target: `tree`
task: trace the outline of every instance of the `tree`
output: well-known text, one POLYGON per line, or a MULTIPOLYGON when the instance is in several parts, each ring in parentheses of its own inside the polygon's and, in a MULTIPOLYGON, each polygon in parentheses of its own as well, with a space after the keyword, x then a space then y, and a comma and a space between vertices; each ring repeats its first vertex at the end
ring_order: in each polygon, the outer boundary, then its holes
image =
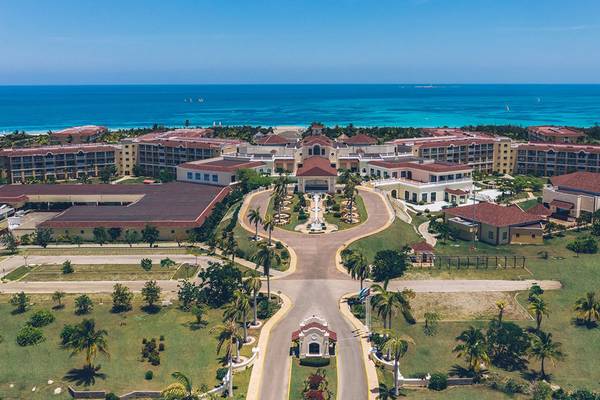
MULTIPOLYGON (((217 354, 221 354, 221 351, 224 350, 224 358, 229 368, 229 374, 230 378, 229 380, 228 395, 233 397, 233 385, 232 381, 233 373, 233 365, 234 351, 239 353, 240 339, 240 332, 237 323, 233 321, 229 321, 222 325, 214 328, 218 330, 217 354)), ((239 354, 235 357, 239 361, 239 354)))
POLYGON ((40 227, 36 229, 35 240, 35 244, 45 249, 52 239, 52 235, 53 233, 52 229, 40 227))
POLYGON ((159 173, 159 180, 164 183, 173 182, 171 181, 175 180, 175 177, 173 173, 165 169, 161 169, 159 173))
POLYGON ((62 264, 62 273, 65 274, 70 274, 74 272, 74 268, 70 260, 65 260, 62 264))
POLYGON ((492 320, 489 324, 486 336, 488 347, 488 353, 492 364, 498 367, 511 371, 524 369, 527 363, 525 357, 529 349, 530 344, 530 340, 529 336, 525 330, 516 324, 511 322, 503 322, 501 323, 496 320, 492 320))
POLYGON ((155 280, 147 281, 141 291, 142 298, 146 301, 149 309, 154 309, 156 303, 160 300, 161 291, 160 287, 155 280))
POLYGON ((111 166, 107 166, 100 171, 100 179, 103 183, 108 184, 113 176, 114 176, 116 172, 116 167, 113 165, 109 165, 111 166))
POLYGON ((118 227, 113 227, 108 229, 108 233, 110 241, 113 242, 115 241, 121 236, 122 232, 122 228, 118 227))
POLYGON ((551 333, 545 333, 540 331, 536 334, 531 334, 531 347, 530 352, 531 356, 540 361, 540 371, 542 379, 546 379, 547 378, 545 370, 545 361, 550 360, 553 364, 564 359, 565 355, 562 351, 562 343, 553 341, 551 333))
POLYGON ((544 315, 549 317, 549 309, 545 301, 539 296, 535 296, 529 303, 528 310, 534 313, 536 324, 536 331, 539 332, 541 327, 542 320, 544 315))
POLYGON ((106 338, 108 335, 108 331, 101 329, 97 330, 93 319, 84 319, 80 324, 76 325, 75 329, 71 334, 66 347, 71 349, 73 355, 81 353, 85 353, 85 366, 91 368, 94 360, 98 353, 109 356, 106 338))
POLYGON ((598 245, 596 239, 589 235, 585 235, 587 236, 582 236, 577 238, 573 241, 569 242, 566 247, 570 250, 576 253, 577 257, 581 253, 590 254, 597 253, 598 249, 598 245))
POLYGON ((24 313, 27 309, 29 306, 30 299, 29 298, 22 290, 21 292, 13 294, 10 299, 10 304, 16 308, 15 312, 20 313, 24 313))
POLYGON ((500 300, 495 303, 498 310, 498 323, 500 323, 501 325, 502 322, 504 311, 506 307, 506 301, 502 300, 500 300))
POLYGON ((454 347, 453 352, 457 353, 458 358, 462 357, 466 359, 468 370, 478 375, 483 366, 489 365, 490 361, 487 348, 487 343, 486 338, 480 329, 471 326, 455 338, 460 343, 454 347))
POLYGON ((63 308, 64 306, 62 303, 62 299, 66 296, 65 292, 60 291, 56 290, 52 295, 52 300, 56 302, 57 304, 55 308, 63 308))
POLYGON ((253 325, 256 326, 258 318, 257 315, 257 302, 258 294, 262 286, 262 282, 259 276, 251 276, 246 278, 243 283, 245 288, 248 292, 252 294, 253 299, 253 325))
POLYGON ((425 323, 423 328, 424 332, 427 336, 432 336, 436 334, 437 332, 437 328, 438 322, 440 319, 440 315, 436 312, 425 312, 424 315, 425 323))
POLYGON ((148 243, 150 247, 152 247, 159 237, 159 233, 158 229, 154 226, 150 225, 146 225, 143 229, 141 234, 142 236, 142 240, 147 243, 148 243))
POLYGON ((180 308, 186 311, 190 310, 193 303, 198 299, 199 293, 200 288, 194 283, 187 280, 183 280, 178 286, 178 299, 180 308))
POLYGON ((200 272, 198 276, 201 280, 199 296, 204 302, 214 307, 219 307, 230 302, 233 298, 234 293, 240 286, 242 282, 242 275, 240 270, 230 263, 222 264, 210 261, 208 267, 200 272))
POLYGON ((76 235, 71 238, 71 243, 77 245, 79 248, 83 242, 83 238, 81 236, 77 235, 76 235))
POLYGON ((74 299, 75 307, 75 313, 79 315, 88 314, 93 308, 93 303, 91 299, 88 295, 84 294, 82 294, 74 299))
POLYGON ((224 313, 224 318, 227 320, 231 320, 236 321, 240 319, 242 320, 243 336, 243 343, 246 343, 248 340, 247 329, 247 315, 251 308, 250 303, 250 299, 246 292, 240 289, 234 291, 232 302, 226 306, 224 313))
POLYGON ((578 298, 575 304, 574 310, 575 310, 579 319, 585 320, 587 327, 592 326, 592 321, 597 322, 600 318, 600 301, 596 297, 595 292, 588 292, 585 297, 578 298))
POLYGON ((260 207, 255 207, 257 208, 251 209, 248 213, 248 218, 251 224, 254 224, 255 228, 255 235, 254 239, 258 241, 258 227, 263 221, 260 212, 260 207))
POLYGON ((141 238, 140 235, 137 231, 133 230, 126 230, 124 236, 125 240, 129 245, 130 248, 134 244, 140 243, 139 242, 141 238))
POLYGON ((108 235, 106 229, 103 227, 95 227, 93 230, 94 241, 102 246, 102 245, 108 241, 108 235))
POLYGON ((234 231, 229 231, 225 233, 225 237, 223 238, 222 243, 223 254, 227 256, 231 256, 231 262, 234 263, 235 261, 235 255, 238 248, 238 243, 234 235, 234 231))
POLYGON ((175 265, 177 263, 168 257, 160 260, 160 264, 161 268, 168 268, 175 265))
POLYGON ((171 384, 161 392, 161 398, 165 400, 198 400, 200 397, 200 391, 196 388, 193 387, 191 379, 186 376, 180 372, 173 372, 172 377, 177 381, 171 384))
POLYGON ((368 278, 370 273, 370 268, 367 260, 365 256, 361 253, 357 252, 353 252, 347 260, 346 266, 352 278, 360 281, 360 289, 363 290, 363 284, 364 280, 368 278))
POLYGON ((12 231, 8 231, 0 237, 0 242, 10 254, 14 254, 17 252, 18 248, 18 242, 12 231))
POLYGON ((409 342, 414 344, 414 341, 410 337, 404 336, 391 335, 387 339, 383 347, 383 351, 390 353, 394 362, 394 392, 397 396, 399 393, 398 379, 399 369, 399 362, 401 358, 405 355, 408 350, 408 346, 409 342))
POLYGON ((152 260, 148 258, 143 258, 140 262, 140 267, 146 271, 150 271, 152 268, 152 260))
POLYGON ((383 282, 403 275, 407 267, 406 258, 407 250, 405 247, 402 251, 392 250, 383 250, 376 253, 373 263, 372 270, 373 279, 378 282, 383 282))
POLYGON ((272 241, 272 233, 275 228, 275 219, 274 219, 272 214, 266 214, 263 220, 263 229, 268 232, 268 242, 269 246, 271 245, 272 241))
POLYGON ((194 304, 191 308, 191 313, 195 316, 197 325, 201 325, 203 316, 205 315, 207 310, 205 305, 202 303, 197 303, 199 304, 194 304))
POLYGON ((395 400, 399 397, 396 394, 396 388, 394 387, 388 387, 385 383, 381 383, 380 382, 377 390, 378 394, 377 396, 377 400, 395 400))
POLYGON ((376 284, 370 287, 374 294, 371 299, 371 305, 374 310, 376 310, 377 314, 383 321, 383 328, 391 331, 393 311, 399 308, 398 297, 395 292, 389 291, 387 289, 387 284, 381 285, 376 284))
POLYGON ((118 313, 124 311, 129 311, 132 307, 131 302, 133 298, 133 293, 129 289, 129 288, 119 283, 118 283, 113 286, 112 301, 113 301, 112 312, 118 313))
POLYGON ((279 255, 266 243, 260 243, 258 250, 254 256, 252 257, 252 261, 254 261, 258 267, 259 265, 263 267, 263 272, 267 279, 267 312, 270 307, 271 296, 270 287, 270 268, 281 263, 281 259, 279 255))

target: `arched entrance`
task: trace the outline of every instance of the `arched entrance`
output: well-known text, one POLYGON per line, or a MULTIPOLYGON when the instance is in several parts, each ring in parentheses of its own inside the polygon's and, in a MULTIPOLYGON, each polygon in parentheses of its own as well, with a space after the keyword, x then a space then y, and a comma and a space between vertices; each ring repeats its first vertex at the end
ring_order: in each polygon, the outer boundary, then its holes
POLYGON ((320 348, 320 344, 316 342, 313 342, 309 344, 309 355, 320 355, 321 353, 320 348))
POLYGON ((397 198, 397 189, 396 191, 395 189, 391 191, 391 194, 392 198, 397 198))

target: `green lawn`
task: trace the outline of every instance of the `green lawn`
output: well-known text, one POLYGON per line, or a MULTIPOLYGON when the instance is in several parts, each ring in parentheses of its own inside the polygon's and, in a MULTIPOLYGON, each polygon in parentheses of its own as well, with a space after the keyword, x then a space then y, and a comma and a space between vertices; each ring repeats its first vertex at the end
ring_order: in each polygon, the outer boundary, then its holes
MULTIPOLYGON (((305 386, 304 382, 310 374, 316 372, 318 368, 304 365, 300 365, 300 360, 295 357, 292 360, 292 368, 290 380, 290 391, 289 400, 302 400, 303 398, 302 393, 305 386)), ((329 365, 320 368, 325 370, 329 389, 332 393, 332 399, 335 399, 337 394, 337 384, 336 361, 336 357, 331 357, 329 365)))
POLYGON ((158 254, 185 254, 189 251, 184 247, 176 248, 163 248, 159 247, 153 248, 147 247, 83 247, 61 248, 54 248, 50 247, 45 249, 41 248, 37 248, 21 249, 19 254, 26 255, 44 255, 48 256, 57 255, 135 255, 158 254))
MULTIPOLYGON (((299 197, 294 193, 292 201, 290 205, 290 221, 286 224, 276 226, 279 228, 291 231, 294 231, 299 222, 298 217, 299 213, 294 211, 294 207, 299 203, 299 197)), ((273 215, 275 213, 274 206, 274 198, 275 197, 271 196, 269 202, 267 210, 267 214, 273 215)), ((263 229, 260 227, 259 225, 259 229, 263 229)))
MULTIPOLYGON (((353 224, 349 224, 343 221, 342 221, 340 217, 335 217, 333 212, 325 213, 324 217, 326 221, 331 224, 337 225, 338 230, 342 230, 354 227, 367 220, 367 211, 362 198, 359 193, 356 197, 355 203, 359 216, 360 222, 353 224)), ((344 198, 342 195, 335 195, 334 199, 337 204, 341 205, 341 203, 344 198)))
MULTIPOLYGON (((220 365, 220 358, 216 353, 216 334, 210 331, 221 322, 222 310, 209 310, 206 317, 207 325, 199 329, 193 325, 194 317, 190 314, 177 309, 175 305, 162 309, 158 314, 148 314, 140 310, 141 302, 135 301, 133 310, 122 314, 110 313, 111 304, 110 295, 94 295, 94 309, 88 316, 76 316, 73 311, 73 296, 67 296, 65 309, 52 311, 57 320, 43 328, 45 341, 37 345, 26 347, 19 347, 15 341, 16 333, 25 323, 34 310, 51 308, 53 304, 47 296, 32 296, 33 308, 23 314, 11 315, 12 307, 8 303, 8 296, 0 297, 0 331, 3 341, 0 345, 0 397, 7 399, 25 398, 30 399, 70 399, 66 391, 67 385, 74 385, 80 390, 84 388, 66 380, 64 376, 71 368, 80 368, 84 361, 83 355, 70 356, 70 351, 60 348, 59 333, 64 325, 78 323, 84 318, 94 318, 98 329, 107 329, 110 358, 99 356, 95 363, 102 366, 101 372, 106 374, 106 379, 99 379, 88 389, 107 390, 121 394, 134 389, 160 390, 172 382, 171 373, 180 370, 192 378, 195 387, 204 384, 211 388, 219 383, 215 374, 220 365), (143 338, 158 338, 164 334, 165 351, 160 353, 160 366, 153 367, 146 361, 141 361, 140 356, 143 338), (154 373, 153 380, 144 380, 144 373, 151 369, 154 373), (62 395, 52 395, 55 387, 62 387, 62 395), (54 384, 48 385, 47 380, 53 380, 54 384)), ((245 392, 250 375, 250 370, 234 377, 237 386, 245 392)), ((243 353, 250 355, 251 346, 244 346, 243 353)))
POLYGON ((397 219, 391 225, 383 231, 361 239, 350 244, 349 248, 360 252, 366 256, 371 262, 378 251, 391 249, 394 250, 400 250, 405 246, 422 240, 415 231, 412 225, 397 219))
POLYGON ((25 281, 101 281, 106 280, 110 281, 141 280, 155 280, 186 279, 194 276, 198 268, 197 266, 185 264, 181 265, 179 264, 169 267, 165 267, 155 264, 150 271, 146 271, 138 264, 73 264, 74 272, 67 274, 62 273, 62 264, 44 264, 31 267, 20 266, 15 272, 26 270, 20 280, 25 281))
POLYGON ((526 211, 532 208, 538 204, 539 204, 536 198, 532 199, 530 199, 523 202, 517 203, 520 208, 526 211))
POLYGON ((144 180, 156 180, 156 178, 148 177, 130 177, 132 178, 125 179, 117 183, 118 184, 143 184, 144 180))

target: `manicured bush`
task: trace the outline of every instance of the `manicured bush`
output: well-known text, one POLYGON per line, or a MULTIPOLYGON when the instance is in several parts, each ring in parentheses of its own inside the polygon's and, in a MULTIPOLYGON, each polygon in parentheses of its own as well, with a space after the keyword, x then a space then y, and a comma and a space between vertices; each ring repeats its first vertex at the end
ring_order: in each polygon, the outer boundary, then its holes
POLYGON ((50 311, 46 310, 40 310, 32 314, 29 320, 28 324, 34 327, 42 327, 48 325, 55 321, 55 317, 50 311))
POLYGON ((277 250, 278 249, 280 250, 284 248, 283 244, 280 242, 275 242, 275 246, 277 250))
POLYGON ((307 358, 300 360, 300 365, 305 366, 319 368, 326 366, 330 364, 330 358, 312 357, 311 358, 307 358))
POLYGON ((45 340, 42 330, 38 328, 29 325, 25 325, 18 333, 16 339, 17 344, 21 346, 25 346, 34 345, 40 343, 45 340))
POLYGON ((285 250, 282 250, 280 255, 281 259, 286 260, 289 258, 289 251, 288 253, 287 249, 283 249, 285 250))
POLYGON ((153 378, 153 371, 149 371, 151 370, 145 372, 145 376, 144 376, 146 380, 152 380, 153 378))
POLYGON ((432 390, 439 391, 446 389, 448 385, 447 384, 448 377, 447 374, 443 373, 438 373, 436 372, 431 375, 429 383, 428 388, 432 390))

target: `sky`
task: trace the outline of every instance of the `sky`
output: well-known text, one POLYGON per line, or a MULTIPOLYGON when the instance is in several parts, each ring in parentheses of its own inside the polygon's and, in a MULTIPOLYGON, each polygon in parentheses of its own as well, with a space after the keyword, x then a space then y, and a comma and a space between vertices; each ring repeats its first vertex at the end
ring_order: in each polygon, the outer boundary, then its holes
POLYGON ((61 0, 0 0, 0 85, 60 84, 152 84, 219 83, 600 83, 600 0, 325 0, 61 0))

